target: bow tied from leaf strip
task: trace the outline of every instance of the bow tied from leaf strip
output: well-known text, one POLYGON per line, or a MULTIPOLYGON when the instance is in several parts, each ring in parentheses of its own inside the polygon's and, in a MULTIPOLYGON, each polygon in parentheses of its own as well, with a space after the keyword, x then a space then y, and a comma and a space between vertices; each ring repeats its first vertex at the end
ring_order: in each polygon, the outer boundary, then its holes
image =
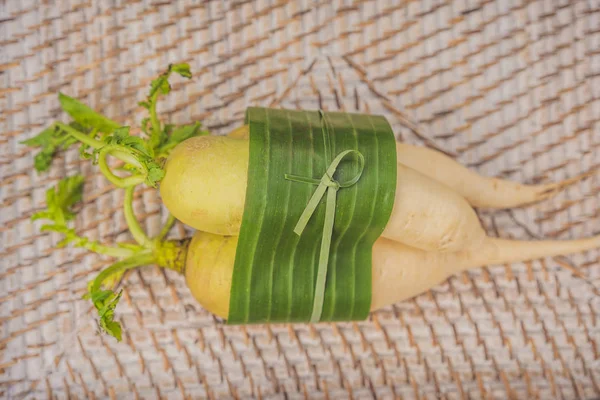
POLYGON ((317 277, 315 287, 315 293, 310 322, 314 323, 320 320, 322 312, 325 294, 325 287, 333 229, 335 218, 335 212, 337 195, 337 191, 342 188, 347 188, 357 183, 362 175, 364 168, 364 157, 362 153, 356 150, 347 150, 338 154, 328 167, 321 179, 317 179, 289 174, 285 174, 285 179, 296 182, 312 184, 318 186, 307 204, 294 229, 294 233, 300 236, 311 218, 324 195, 327 191, 325 215, 317 271, 317 277), (333 177, 339 165, 346 156, 355 155, 358 161, 358 171, 353 178, 341 183, 334 179, 333 177))

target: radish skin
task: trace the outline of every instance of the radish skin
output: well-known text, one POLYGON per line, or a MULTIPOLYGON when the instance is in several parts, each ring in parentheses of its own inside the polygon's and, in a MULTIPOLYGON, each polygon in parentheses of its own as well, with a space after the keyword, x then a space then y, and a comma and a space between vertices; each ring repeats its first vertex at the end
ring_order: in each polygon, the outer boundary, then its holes
POLYGON ((462 196, 474 207, 487 208, 506 208, 517 207, 541 201, 555 195, 567 186, 577 182, 590 174, 586 174, 559 182, 535 185, 526 185, 506 180, 481 176, 465 167, 446 155, 433 149, 401 143, 397 143, 397 158, 399 162, 431 178, 448 186, 462 196))
POLYGON ((173 149, 165 167, 166 173, 160 185, 160 193, 164 204, 177 219, 199 230, 226 235, 238 235, 244 210, 249 154, 248 141, 214 136, 203 136, 187 140, 173 149))
MULTIPOLYGON (((462 271, 487 265, 524 261, 543 257, 569 254, 594 249, 600 247, 600 235, 585 239, 561 241, 519 241, 489 238, 478 248, 451 253, 427 252, 384 238, 379 238, 373 246, 372 271, 372 296, 371 311, 417 296, 441 283, 451 276, 462 271)), ((231 285, 237 242, 237 237, 228 237, 198 231, 192 240, 187 255, 185 271, 186 282, 196 300, 209 311, 223 318, 227 318, 229 307, 231 285)))
POLYGON ((396 191, 392 213, 382 236, 419 249, 430 251, 450 252, 460 250, 468 246, 477 246, 487 237, 476 214, 466 200, 446 186, 425 176, 410 168, 398 163, 396 191))
POLYGON ((187 285, 195 299, 206 309, 216 315, 226 317, 228 313, 231 283, 237 244, 238 240, 237 236, 222 236, 198 231, 193 237, 188 247, 184 273, 187 285))
POLYGON ((560 255, 566 255, 594 249, 600 247, 600 235, 588 238, 575 240, 555 241, 522 241, 488 238, 480 247, 453 253, 439 253, 427 252, 396 242, 381 238, 373 246, 373 268, 372 272, 373 284, 371 309, 375 310, 416 296, 444 281, 451 276, 462 271, 495 264, 504 264, 560 255))

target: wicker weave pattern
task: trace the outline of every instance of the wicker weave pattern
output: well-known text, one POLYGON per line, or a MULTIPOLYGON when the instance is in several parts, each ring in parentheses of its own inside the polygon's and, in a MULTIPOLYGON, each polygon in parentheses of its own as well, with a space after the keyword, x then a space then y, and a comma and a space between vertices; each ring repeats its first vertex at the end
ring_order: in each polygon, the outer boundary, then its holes
MULTIPOLYGON (((176 122, 199 120, 218 134, 239 124, 248 105, 355 110, 386 114, 402 140, 439 147, 482 173, 527 182, 566 178, 599 167, 600 155, 600 4, 596 1, 320 1, 75 1, 34 1, 0 0, 0 260, 0 397, 117 398, 383 398, 431 399, 590 398, 600 395, 600 271, 599 252, 484 269, 459 276, 420 297, 373 314, 370 321, 357 324, 225 327, 195 303, 180 276, 148 267, 127 276, 119 312, 125 327, 124 343, 99 335, 88 303, 79 299, 91 274, 111 262, 79 250, 54 248, 58 238, 39 233, 39 224, 29 222, 29 216, 44 204, 44 189, 65 175, 80 172, 88 177, 84 205, 76 226, 84 234, 107 241, 126 238, 126 226, 119 207, 124 193, 112 189, 102 176, 73 150, 61 156, 50 173, 39 177, 32 169, 33 152, 19 143, 61 115, 55 95, 60 89, 121 122, 135 125, 142 117, 141 100, 151 79, 170 62, 189 61, 196 75, 191 82, 177 81, 168 100, 161 104, 162 115, 176 122)), ((514 238, 587 236, 600 230, 600 182, 597 174, 548 202, 512 212, 480 213, 490 234, 514 238)), ((155 190, 146 189, 136 194, 135 207, 150 233, 156 233, 164 213, 155 190)), ((179 225, 172 235, 187 235, 179 225)))

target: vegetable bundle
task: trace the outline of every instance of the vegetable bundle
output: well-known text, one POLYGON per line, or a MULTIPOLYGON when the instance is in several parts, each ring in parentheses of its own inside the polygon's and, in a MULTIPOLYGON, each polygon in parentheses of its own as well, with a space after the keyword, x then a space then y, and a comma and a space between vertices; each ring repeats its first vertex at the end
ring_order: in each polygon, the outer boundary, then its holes
POLYGON ((51 221, 41 228, 65 235, 60 245, 71 244, 119 259, 90 282, 87 296, 97 308, 101 329, 121 340, 121 326, 115 319, 115 309, 122 293, 113 291, 114 282, 127 270, 151 263, 183 273, 193 295, 205 308, 232 323, 363 319, 367 312, 414 296, 438 284, 456 272, 493 263, 504 263, 589 250, 600 246, 600 237, 566 241, 512 241, 487 237, 472 207, 502 208, 515 207, 545 199, 583 176, 562 182, 531 186, 479 176, 434 150, 392 142, 393 135, 384 118, 363 115, 250 108, 247 114, 247 124, 225 136, 208 136, 198 123, 180 126, 161 123, 155 108, 159 97, 170 92, 169 79, 172 73, 191 78, 189 66, 177 63, 152 82, 147 100, 140 104, 149 111, 141 126, 142 136, 131 135, 131 131, 64 94, 59 96, 62 107, 74 120, 68 124, 58 122, 24 143, 42 148, 34 159, 37 171, 48 169, 56 152, 79 143, 81 156, 98 164, 101 172, 117 187, 125 190, 124 213, 134 242, 109 246, 80 236, 69 224, 75 215, 72 207, 82 198, 83 177, 68 177, 47 192, 47 208, 32 217, 51 221), (141 228, 132 210, 133 189, 141 184, 159 187, 162 199, 172 214, 157 237, 149 238, 141 228), (199 231, 190 240, 176 241, 165 239, 176 218, 199 231), (109 167, 109 156, 122 160, 119 170, 109 167))

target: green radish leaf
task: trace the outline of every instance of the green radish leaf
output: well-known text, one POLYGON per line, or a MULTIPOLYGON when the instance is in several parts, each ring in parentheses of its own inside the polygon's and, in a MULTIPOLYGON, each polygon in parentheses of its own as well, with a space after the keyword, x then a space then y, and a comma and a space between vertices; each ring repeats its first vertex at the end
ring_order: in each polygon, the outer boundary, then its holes
POLYGON ((55 128, 46 128, 36 136, 21 142, 23 144, 34 147, 43 147, 47 146, 49 142, 51 142, 55 134, 55 128))
POLYGON ((31 216, 31 220, 46 219, 53 221, 57 225, 62 226, 66 226, 66 222, 73 219, 76 216, 72 209, 73 205, 81 200, 83 193, 84 177, 80 175, 64 178, 54 187, 47 190, 46 195, 46 210, 37 212, 31 216))
POLYGON ((51 128, 47 128, 33 138, 23 141, 22 144, 34 147, 42 147, 42 149, 34 158, 34 168, 39 172, 47 171, 51 165, 54 156, 60 145, 62 137, 55 136, 55 129, 51 128))
POLYGON ((106 333, 114 337, 120 342, 122 339, 122 331, 121 326, 118 322, 114 321, 114 315, 115 309, 122 295, 122 291, 116 293, 111 290, 99 290, 92 293, 91 289, 93 282, 92 280, 88 285, 88 292, 82 297, 85 299, 90 299, 98 312, 100 328, 106 333))
POLYGON ((110 143, 121 144, 125 138, 129 137, 130 133, 129 134, 130 130, 129 126, 124 126, 116 128, 112 132, 112 137, 110 137, 108 142, 110 143))
POLYGON ((311 320, 316 297, 324 296, 319 321, 338 321, 361 320, 368 316, 371 300, 371 272, 372 246, 383 231, 390 217, 394 201, 397 169, 395 139, 390 125, 383 117, 357 114, 248 108, 246 118, 250 133, 250 157, 245 206, 236 254, 230 294, 228 324, 279 322, 306 322, 311 320), (317 202, 315 210, 299 236, 294 232, 302 214, 316 190, 331 162, 341 153, 362 155, 343 159, 330 179, 349 185, 327 195, 317 202), (335 206, 333 210, 333 229, 330 236, 324 235, 327 205, 333 199, 335 206), (328 257, 325 270, 320 269, 321 244, 324 239, 328 257), (314 290, 319 274, 325 274, 324 293, 314 290), (286 175, 300 177, 299 181, 286 180, 286 175), (364 169, 361 173, 361 156, 364 160, 364 169))
MULTIPOLYGON (((168 82, 168 75, 161 75, 161 76, 152 81, 149 96, 154 96, 157 92, 161 94, 168 94, 170 91, 170 85, 168 82)), ((148 103, 152 108, 152 102, 150 101, 148 103)))
POLYGON ((34 147, 41 147, 42 149, 34 158, 34 166, 37 171, 42 172, 48 170, 57 151, 66 149, 77 141, 61 130, 54 127, 48 127, 36 136, 20 143, 34 147))
POLYGON ((92 159, 93 155, 93 151, 92 153, 88 152, 90 146, 89 146, 85 144, 81 144, 79 150, 80 157, 83 159, 92 159))
POLYGON ((111 132, 121 126, 116 122, 111 120, 99 113, 98 113, 79 101, 62 93, 59 93, 59 101, 63 110, 69 114, 73 119, 84 127, 84 128, 95 129, 100 132, 111 132))
MULTIPOLYGON (((75 229, 68 226, 68 222, 75 218, 75 212, 72 207, 82 199, 84 179, 81 175, 74 176, 62 179, 56 186, 47 190, 46 195, 46 209, 38 212, 32 215, 31 220, 37 220, 42 219, 48 221, 40 229, 41 232, 55 232, 61 234, 63 237, 56 247, 63 247, 70 244, 76 247, 81 247, 97 253, 120 257, 124 254, 117 248, 102 245, 100 242, 91 240, 76 233, 75 229)), ((130 250, 140 251, 140 247, 133 245, 130 250)))
POLYGON ((158 155, 160 146, 168 140, 169 126, 161 127, 161 123, 157 116, 156 109, 158 97, 162 94, 168 94, 171 88, 168 81, 170 76, 173 72, 178 74, 183 77, 188 78, 192 77, 189 65, 185 63, 179 64, 171 64, 165 72, 151 82, 150 89, 148 96, 147 101, 139 103, 149 111, 150 116, 151 128, 147 128, 147 121, 142 121, 142 129, 148 134, 149 138, 147 147, 152 155, 158 155))
POLYGON ((41 227, 40 232, 54 232, 59 233, 63 235, 63 239, 57 243, 57 247, 62 248, 69 244, 73 245, 74 247, 78 247, 87 248, 93 251, 97 246, 101 246, 99 242, 91 241, 88 238, 80 236, 76 233, 75 229, 69 227, 65 225, 61 225, 60 223, 56 223, 52 224, 46 224, 41 227))
MULTIPOLYGON (((112 135, 105 138, 106 145, 111 145, 122 146, 135 156, 138 161, 144 168, 147 174, 146 179, 146 183, 155 188, 157 184, 164 176, 164 171, 151 155, 148 149, 148 141, 136 136, 131 136, 129 127, 120 127, 114 131, 112 135)), ((102 148, 94 150, 94 154, 98 154, 102 148)))
POLYGON ((91 241, 87 238, 78 235, 74 229, 67 226, 68 221, 72 220, 76 217, 72 207, 81 200, 83 193, 84 177, 80 175, 64 178, 54 187, 47 190, 46 195, 46 209, 33 214, 31 220, 45 219, 51 221, 40 228, 41 232, 54 232, 62 234, 63 238, 57 245, 57 247, 63 247, 68 244, 72 244, 76 247, 84 247, 93 251, 101 246, 99 242, 91 241))
POLYGON ((170 70, 178 74, 183 77, 190 79, 192 75, 189 64, 185 63, 181 63, 177 64, 173 64, 170 66, 170 70))
POLYGON ((93 281, 88 282, 88 289, 83 298, 91 300, 97 311, 101 330, 113 336, 119 341, 121 340, 121 325, 114 320, 115 309, 122 295, 122 291, 116 293, 111 289, 127 270, 133 269, 145 264, 156 262, 156 256, 146 248, 141 248, 137 247, 137 254, 122 259, 114 263, 100 272, 93 281))
POLYGON ((142 138, 134 136, 130 136, 124 140, 122 144, 126 146, 136 150, 141 153, 149 157, 150 157, 150 155, 147 150, 146 143, 142 138))
POLYGON ((113 132, 112 136, 107 137, 105 140, 107 144, 118 145, 122 145, 135 150, 145 156, 150 157, 150 155, 146 146, 147 141, 139 137, 130 135, 130 129, 127 125, 122 127, 120 127, 113 132))
POLYGON ((138 103, 140 105, 148 109, 155 107, 156 99, 151 99, 157 92, 163 94, 168 94, 170 91, 170 86, 168 80, 173 71, 181 76, 190 79, 192 75, 189 64, 185 63, 181 63, 179 64, 173 64, 169 65, 168 69, 157 78, 152 81, 150 86, 151 86, 147 101, 138 103))
POLYGON ((114 337, 119 341, 123 340, 122 339, 122 331, 120 323, 114 321, 114 312, 117 305, 122 295, 122 291, 119 291, 118 294, 112 293, 101 303, 102 307, 100 308, 95 304, 98 310, 98 314, 100 318, 100 327, 108 334, 114 337))
POLYGON ((157 78, 151 82, 151 88, 148 101, 138 103, 142 106, 148 109, 155 107, 155 102, 152 98, 157 92, 161 94, 168 94, 171 88, 168 80, 172 72, 174 72, 185 78, 191 78, 192 76, 189 64, 183 63, 179 64, 171 64, 167 70, 157 78))
POLYGON ((156 184, 163 178, 165 174, 163 169, 159 166, 157 164, 155 165, 147 166, 148 170, 148 175, 147 180, 150 185, 156 188, 156 184))

